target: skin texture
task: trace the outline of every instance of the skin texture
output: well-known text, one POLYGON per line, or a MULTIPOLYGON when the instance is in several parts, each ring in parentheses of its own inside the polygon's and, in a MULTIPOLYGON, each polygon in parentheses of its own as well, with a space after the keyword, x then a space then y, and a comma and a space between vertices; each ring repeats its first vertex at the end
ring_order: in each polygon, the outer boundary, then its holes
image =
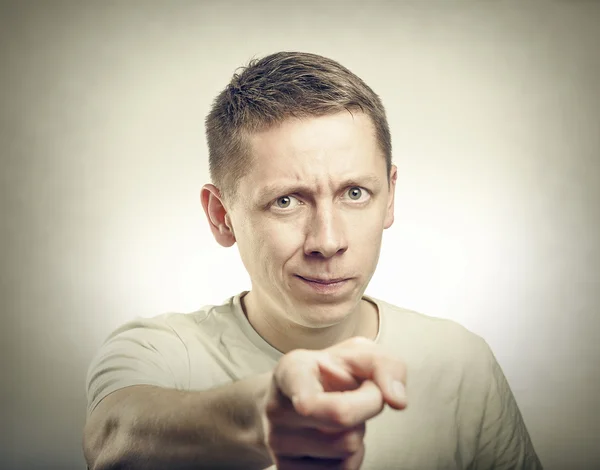
POLYGON ((392 225, 396 170, 393 166, 388 186, 385 160, 376 143, 371 122, 365 115, 344 113, 329 116, 286 121, 280 126, 252 136, 250 142, 254 162, 240 184, 238 202, 228 207, 213 184, 202 187, 201 200, 215 238, 223 246, 237 245, 252 282, 252 290, 241 300, 251 325, 273 346, 285 353, 273 371, 208 390, 182 391, 144 385, 123 388, 105 396, 87 420, 84 432, 84 452, 90 469, 235 468, 262 469, 274 463, 281 470, 332 468, 357 469, 363 460, 366 422, 381 412, 385 404, 400 411, 407 403, 403 392, 406 379, 404 364, 373 342, 379 328, 376 307, 361 299, 378 261, 383 230, 392 225), (296 276, 348 279, 340 289, 324 294, 296 276))
POLYGON ((366 430, 366 421, 379 414, 386 404, 397 410, 403 410, 407 405, 404 389, 406 374, 404 364, 399 360, 387 354, 371 341, 361 337, 354 337, 322 351, 296 350, 284 355, 275 369, 265 404, 263 423, 263 433, 266 447, 278 469, 282 470, 323 468, 354 469, 360 468, 365 450, 363 441, 366 430))
POLYGON ((385 160, 378 146, 370 118, 362 113, 344 112, 327 116, 285 120, 280 126, 250 136, 249 143, 254 162, 239 185, 236 202, 229 205, 221 198, 219 190, 211 184, 203 186, 201 200, 215 238, 223 246, 237 245, 243 262, 251 278, 252 289, 243 299, 245 311, 252 325, 265 340, 284 353, 296 348, 321 349, 353 336, 375 337, 378 329, 376 308, 361 299, 377 265, 383 230, 391 226, 394 219, 394 191, 398 169, 393 165, 388 185, 385 160), (341 290, 333 295, 315 293, 299 276, 314 278, 349 278, 341 290))
POLYGON ((383 231, 392 225, 394 218, 394 198, 397 170, 393 165, 388 182, 385 160, 377 144, 371 120, 365 114, 345 112, 328 116, 286 120, 281 125, 248 137, 253 163, 239 185, 235 204, 228 204, 214 185, 203 186, 201 198, 213 235, 223 247, 236 244, 252 282, 252 289, 242 300, 245 312, 251 324, 266 341, 285 354, 274 371, 260 415, 265 446, 278 469, 359 468, 364 457, 364 438, 367 420, 380 413, 385 404, 399 410, 407 406, 404 394, 405 370, 401 361, 388 355, 373 342, 379 327, 376 307, 361 299, 378 263, 383 231), (343 285, 331 292, 321 292, 302 279, 345 279, 343 285))

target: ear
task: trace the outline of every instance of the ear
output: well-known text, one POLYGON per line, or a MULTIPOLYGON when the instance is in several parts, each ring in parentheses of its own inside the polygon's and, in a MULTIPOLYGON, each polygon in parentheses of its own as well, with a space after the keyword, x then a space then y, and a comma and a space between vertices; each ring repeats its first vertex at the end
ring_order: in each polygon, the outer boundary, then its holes
POLYGON ((390 173, 390 181, 388 197, 388 201, 386 210, 386 214, 384 224, 384 229, 390 228, 394 221, 394 202, 395 190, 397 178, 397 167, 394 165, 392 165, 390 173))
POLYGON ((210 228, 216 240, 221 246, 228 247, 232 246, 236 241, 229 214, 228 214, 222 199, 220 192, 217 187, 211 184, 205 184, 201 191, 201 202, 209 223, 210 228))

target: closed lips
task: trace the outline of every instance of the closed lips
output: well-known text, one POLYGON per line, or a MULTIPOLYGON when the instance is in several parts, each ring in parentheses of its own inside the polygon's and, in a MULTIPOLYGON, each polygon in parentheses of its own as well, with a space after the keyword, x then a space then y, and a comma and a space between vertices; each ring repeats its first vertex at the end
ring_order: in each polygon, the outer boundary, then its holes
POLYGON ((346 278, 326 279, 313 278, 301 276, 297 276, 307 281, 324 284, 330 284, 347 280, 346 278))

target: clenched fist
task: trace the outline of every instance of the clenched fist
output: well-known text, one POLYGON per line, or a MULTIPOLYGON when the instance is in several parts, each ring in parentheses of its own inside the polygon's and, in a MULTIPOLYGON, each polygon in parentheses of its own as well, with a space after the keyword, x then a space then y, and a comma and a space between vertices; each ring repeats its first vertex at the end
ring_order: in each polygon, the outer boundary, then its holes
POLYGON ((334 468, 345 469, 359 469, 364 457, 364 447, 363 440, 366 429, 366 421, 380 413, 386 403, 394 409, 401 410, 407 405, 404 389, 406 374, 404 364, 399 360, 387 354, 375 343, 365 338, 353 338, 321 351, 295 350, 283 356, 275 369, 264 409, 263 424, 265 432, 265 442, 273 460, 279 470, 334 468))

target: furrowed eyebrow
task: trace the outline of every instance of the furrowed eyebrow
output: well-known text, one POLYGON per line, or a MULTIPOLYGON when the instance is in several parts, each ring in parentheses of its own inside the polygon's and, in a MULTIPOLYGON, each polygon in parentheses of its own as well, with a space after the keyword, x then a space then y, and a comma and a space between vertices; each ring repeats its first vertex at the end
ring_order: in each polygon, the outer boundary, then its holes
MULTIPOLYGON (((260 192, 260 197, 261 201, 266 201, 277 196, 281 196, 295 194, 299 193, 304 194, 311 194, 313 189, 308 186, 303 185, 271 184, 264 187, 260 192)), ((378 176, 369 174, 346 179, 339 184, 339 189, 356 186, 362 187, 367 186, 372 186, 378 190, 381 186, 381 180, 378 176)))

